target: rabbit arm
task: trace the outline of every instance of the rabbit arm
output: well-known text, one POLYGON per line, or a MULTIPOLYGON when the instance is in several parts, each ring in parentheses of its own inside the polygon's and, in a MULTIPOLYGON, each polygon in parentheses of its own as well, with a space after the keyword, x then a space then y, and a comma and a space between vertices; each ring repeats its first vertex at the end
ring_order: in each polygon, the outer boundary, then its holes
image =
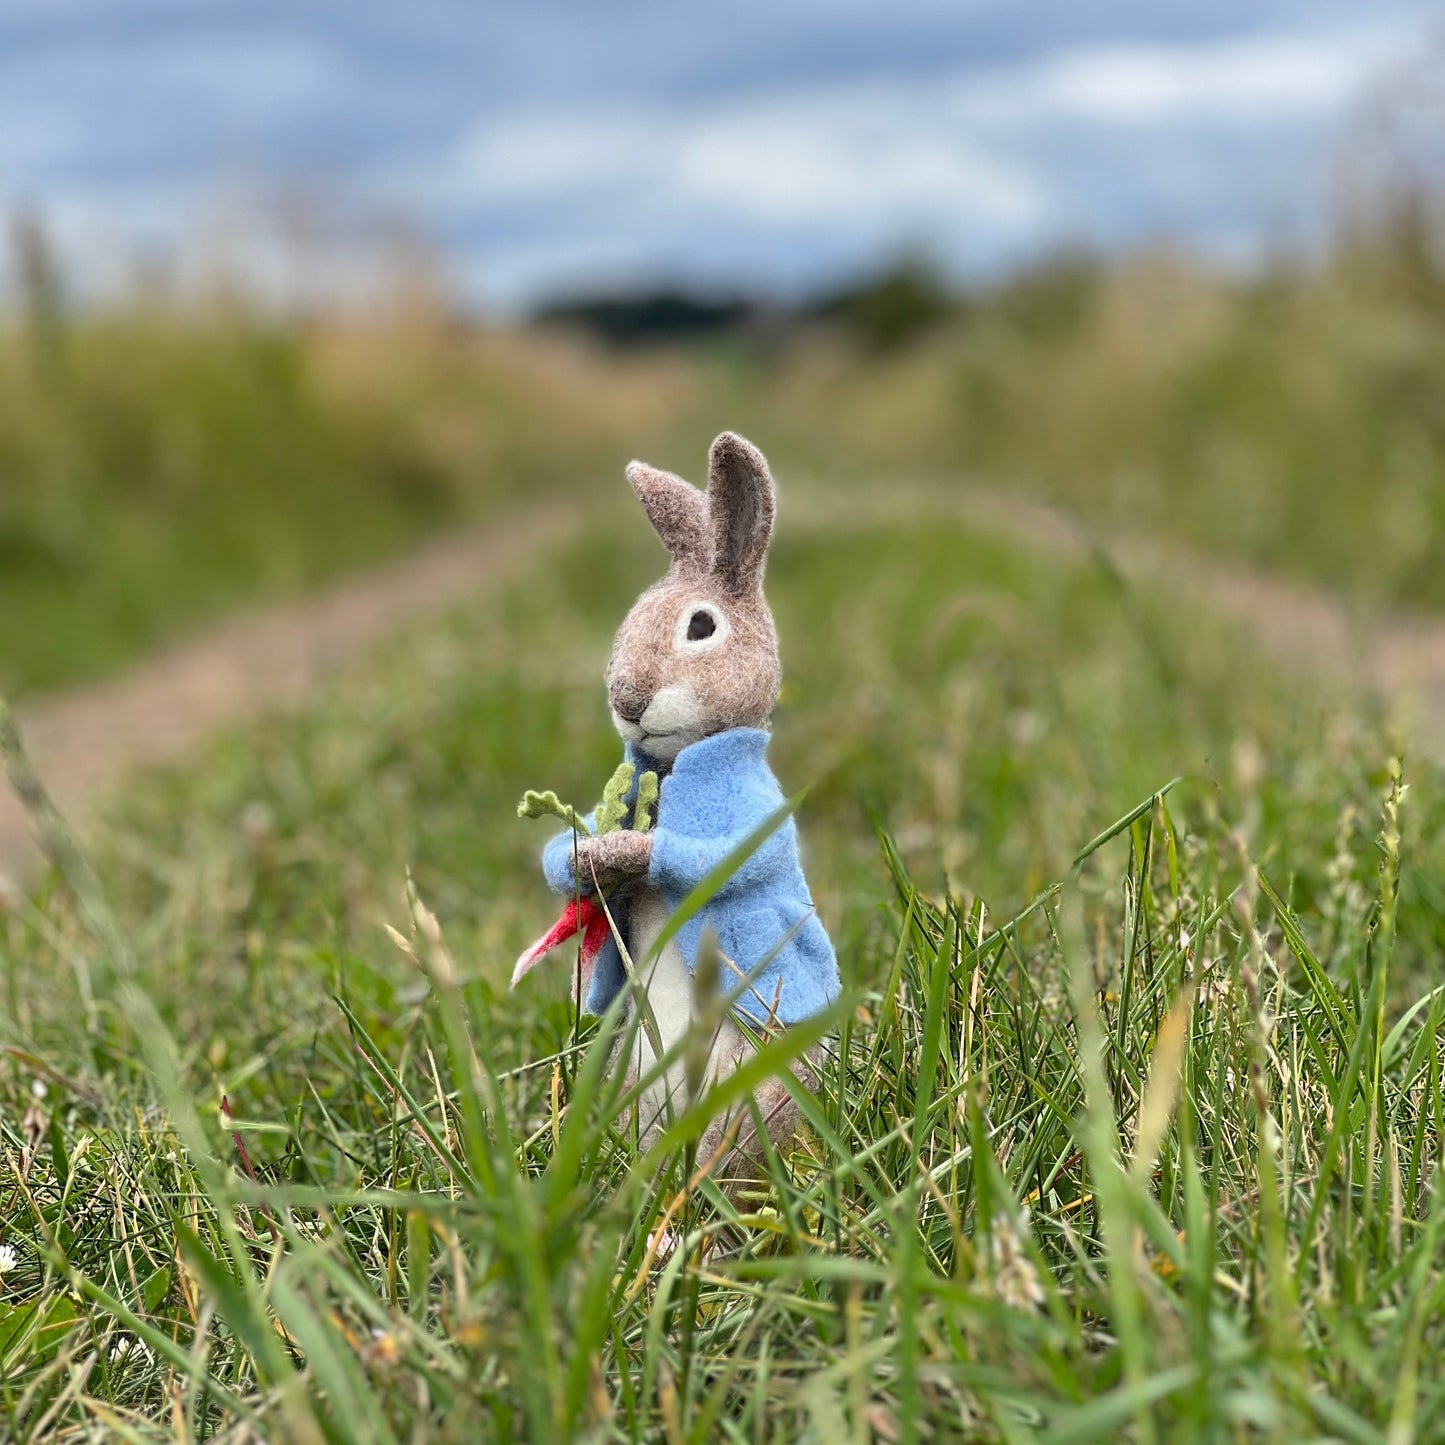
MULTIPOLYGON (((553 837, 545 846, 542 855, 543 872, 548 886, 552 891, 566 895, 589 894, 593 891, 590 880, 585 878, 579 891, 574 870, 574 848, 588 841, 585 836, 569 829, 553 837)), ((589 831, 595 828, 595 811, 583 819, 589 831)))
POLYGON ((610 893, 618 884, 647 874, 652 848, 652 835, 632 830, 616 830, 600 837, 584 839, 579 842, 576 854, 576 867, 588 890, 610 893))

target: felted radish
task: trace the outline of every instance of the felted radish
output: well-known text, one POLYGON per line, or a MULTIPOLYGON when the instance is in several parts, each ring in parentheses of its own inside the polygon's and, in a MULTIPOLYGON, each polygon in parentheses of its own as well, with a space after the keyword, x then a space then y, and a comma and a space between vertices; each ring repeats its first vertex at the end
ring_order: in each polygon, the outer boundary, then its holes
MULTIPOLYGON (((624 760, 606 787, 592 827, 569 805, 562 803, 555 792, 527 790, 517 810, 520 817, 560 816, 579 835, 598 837, 623 826, 631 813, 635 815, 634 829, 645 832, 651 826, 651 811, 657 799, 658 783, 656 772, 646 772, 640 777, 634 803, 627 802, 636 769, 633 763, 624 760)), ((577 896, 567 902, 555 924, 518 957, 511 980, 513 986, 549 953, 581 932, 581 960, 584 971, 589 971, 610 934, 607 912, 598 896, 577 896)))

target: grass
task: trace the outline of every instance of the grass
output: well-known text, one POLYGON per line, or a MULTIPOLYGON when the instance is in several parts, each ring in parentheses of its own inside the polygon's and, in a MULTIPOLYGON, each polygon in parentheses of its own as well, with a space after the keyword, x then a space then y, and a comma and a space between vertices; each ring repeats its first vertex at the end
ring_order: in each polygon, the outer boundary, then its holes
POLYGON ((661 558, 630 511, 532 582, 398 642, 306 715, 221 742, 197 769, 153 777, 123 801, 96 862, 106 897, 77 864, 4 920, 0 941, 0 1125, 5 1173, 0 1241, 17 1259, 0 1281, 0 1416, 10 1437, 373 1439, 1423 1440, 1445 1438, 1441 1161, 1441 796, 1435 767, 1407 757, 1360 702, 1282 673, 1180 595, 1122 592, 1112 575, 937 523, 789 531, 786 509, 769 576, 788 680, 772 752, 786 789, 814 783, 800 818, 817 902, 839 946, 847 991, 802 1138, 773 1161, 766 1193, 736 1202, 703 1180, 689 1142, 726 1098, 705 1097, 650 1149, 621 1127, 622 1081, 605 1068, 613 1021, 577 1028, 558 964, 507 993, 510 960, 549 913, 534 862, 541 835, 512 811, 528 785, 584 800, 616 762, 598 678, 613 624, 661 558), (669 1254, 655 1248, 664 1219, 683 1236, 669 1254))

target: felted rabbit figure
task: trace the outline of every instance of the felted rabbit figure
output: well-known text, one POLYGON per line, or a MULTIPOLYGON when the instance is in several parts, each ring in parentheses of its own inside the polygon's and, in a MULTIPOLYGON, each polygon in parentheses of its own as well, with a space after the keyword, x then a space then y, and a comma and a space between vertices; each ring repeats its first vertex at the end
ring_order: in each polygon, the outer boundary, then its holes
MULTIPOLYGON (((556 892, 585 901, 602 897, 641 979, 664 1053, 686 1033, 694 1000, 693 974, 705 929, 715 933, 723 959, 721 989, 730 994, 752 979, 733 1007, 755 1032, 796 1023, 825 1009, 840 992, 835 953, 810 897, 800 862, 796 827, 790 815, 653 958, 654 940, 684 896, 785 801, 764 754, 781 676, 775 627, 761 587, 775 512, 775 487, 763 454, 740 436, 724 432, 711 446, 706 493, 677 477, 634 460, 626 474, 671 559, 667 575, 638 598, 617 633, 605 676, 612 718, 635 770, 629 803, 648 772, 658 775, 656 813, 592 838, 569 830, 551 839, 542 854, 546 882, 556 892)), ((610 929, 591 933, 585 1007, 602 1014, 626 983, 624 966, 610 929)), ((712 1041, 708 1072, 714 1080, 733 1070, 752 1047, 733 1018, 724 1017, 712 1041)), ((662 1122, 669 1102, 680 1108, 683 1068, 678 1064, 644 1100, 643 1128, 662 1122)), ((795 1122, 786 1090, 775 1082, 755 1095, 774 1138, 795 1122)), ((630 1066, 642 1074, 656 1062, 648 1029, 638 1028, 630 1066)))

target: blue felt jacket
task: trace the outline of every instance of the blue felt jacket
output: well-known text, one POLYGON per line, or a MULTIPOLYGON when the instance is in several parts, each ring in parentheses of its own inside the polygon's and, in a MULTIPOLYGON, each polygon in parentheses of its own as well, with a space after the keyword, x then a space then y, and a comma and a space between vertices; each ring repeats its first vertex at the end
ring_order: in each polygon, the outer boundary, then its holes
MULTIPOLYGON (((684 924, 676 938, 691 973, 703 927, 712 926, 725 956, 748 976, 774 949, 778 950, 734 1006, 760 1025, 773 1013, 781 1023, 795 1023, 824 1009, 841 991, 834 950, 814 908, 801 867, 795 823, 790 815, 750 856, 703 909, 684 924)), ((739 728, 714 735, 683 748, 661 781, 648 881, 662 892, 669 909, 675 909, 691 889, 785 801, 765 758, 768 734, 761 729, 739 728)), ((593 968, 585 1006, 590 1013, 602 1014, 622 987, 626 976, 614 939, 608 939, 593 968)), ((543 868, 549 886, 558 893, 575 894, 574 837, 570 830, 553 838, 543 851, 543 868)), ((629 745, 626 754, 638 771, 662 771, 656 762, 629 745)), ((732 993, 742 980, 725 969, 724 989, 732 993)), ((624 940, 629 937, 624 902, 623 917, 612 911, 624 940)))

